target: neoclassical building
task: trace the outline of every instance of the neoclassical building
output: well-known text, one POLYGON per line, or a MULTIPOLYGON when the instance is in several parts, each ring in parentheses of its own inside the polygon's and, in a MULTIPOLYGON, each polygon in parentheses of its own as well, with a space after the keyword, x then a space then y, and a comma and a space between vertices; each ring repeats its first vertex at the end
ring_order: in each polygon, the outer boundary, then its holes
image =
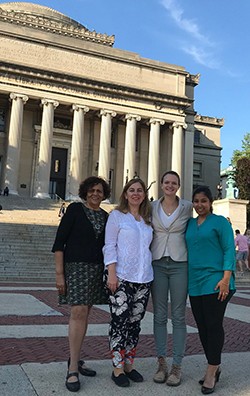
POLYGON ((43 198, 59 196, 65 199, 73 199, 77 196, 79 182, 89 175, 100 175, 110 182, 112 190, 111 202, 116 202, 126 180, 138 175, 150 186, 149 195, 155 199, 160 195, 159 176, 167 169, 173 169, 180 174, 182 182, 180 196, 190 199, 194 184, 208 184, 215 190, 220 178, 220 129, 223 125, 223 120, 210 117, 197 116, 194 107, 194 88, 199 82, 199 75, 192 75, 183 67, 140 57, 138 54, 114 48, 114 36, 90 31, 72 19, 50 8, 25 2, 0 3, 0 30, 1 50, 0 73, 0 187, 8 185, 10 193, 22 196, 43 198))

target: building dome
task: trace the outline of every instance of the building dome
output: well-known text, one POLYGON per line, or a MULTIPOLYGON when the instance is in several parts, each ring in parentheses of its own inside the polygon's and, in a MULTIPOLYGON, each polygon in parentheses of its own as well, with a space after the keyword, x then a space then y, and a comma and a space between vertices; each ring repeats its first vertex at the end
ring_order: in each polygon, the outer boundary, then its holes
POLYGON ((1 20, 7 23, 22 25, 29 28, 39 29, 45 31, 66 36, 75 37, 75 38, 89 41, 109 46, 113 46, 114 42, 114 35, 110 36, 106 34, 103 34, 88 30, 85 26, 63 14, 49 7, 27 2, 8 2, 6 3, 0 4, 0 20, 1 20))
POLYGON ((47 18, 56 22, 59 22, 80 28, 86 28, 82 25, 74 20, 59 12, 51 8, 44 6, 32 3, 24 2, 9 2, 0 4, 1 9, 7 12, 11 12, 23 14, 27 15, 32 16, 47 18))

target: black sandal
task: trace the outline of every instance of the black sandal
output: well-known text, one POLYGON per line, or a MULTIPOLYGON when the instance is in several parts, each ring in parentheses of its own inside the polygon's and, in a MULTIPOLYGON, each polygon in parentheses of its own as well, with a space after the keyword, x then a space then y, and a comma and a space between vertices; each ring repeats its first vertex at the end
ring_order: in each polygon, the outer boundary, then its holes
POLYGON ((137 370, 133 369, 129 372, 125 372, 125 375, 130 379, 135 382, 140 383, 138 382, 143 382, 143 377, 137 370))
POLYGON ((66 381, 65 384, 67 389, 72 392, 77 392, 80 388, 79 373, 77 372, 71 372, 67 371, 66 381), (76 378, 77 376, 77 381, 73 382, 68 382, 68 379, 75 376, 76 378))
POLYGON ((78 365, 78 369, 81 375, 86 376, 92 377, 96 376, 96 371, 92 369, 87 367, 83 367, 83 365, 86 363, 82 360, 79 360, 78 365))
POLYGON ((116 377, 114 374, 114 372, 112 372, 111 378, 117 386, 122 387, 126 387, 130 386, 130 383, 128 377, 124 374, 126 373, 121 373, 116 377))

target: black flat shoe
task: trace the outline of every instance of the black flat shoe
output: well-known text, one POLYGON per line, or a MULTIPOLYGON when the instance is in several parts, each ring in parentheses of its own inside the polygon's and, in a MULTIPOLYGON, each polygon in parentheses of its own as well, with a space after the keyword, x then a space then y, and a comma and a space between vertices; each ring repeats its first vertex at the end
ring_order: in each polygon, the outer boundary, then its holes
POLYGON ((125 372, 125 375, 131 380, 138 383, 143 381, 144 380, 143 377, 137 370, 133 369, 129 372, 125 372))
POLYGON ((75 392, 79 391, 80 387, 79 374, 78 372, 67 372, 66 380, 65 384, 67 389, 72 392, 75 392), (77 381, 73 382, 68 382, 68 379, 74 376, 77 377, 77 381))
POLYGON ((207 388, 209 387, 202 386, 201 390, 202 394, 206 395, 209 394, 213 393, 215 389, 215 385, 211 388, 207 388))
POLYGON ((83 367, 85 363, 83 360, 80 360, 78 363, 78 369, 80 374, 84 376, 87 376, 92 377, 96 376, 96 371, 91 369, 92 368, 84 367, 83 367))
MULTIPOLYGON (((215 375, 215 380, 216 378, 215 382, 219 382, 219 377, 220 379, 221 372, 220 368, 218 368, 215 375)), ((201 385, 205 384, 204 383, 204 379, 202 379, 197 382, 201 385)))
POLYGON ((126 387, 130 386, 130 383, 128 377, 123 373, 120 374, 120 375, 116 377, 114 374, 114 372, 112 372, 112 374, 111 378, 117 386, 122 387, 126 387))

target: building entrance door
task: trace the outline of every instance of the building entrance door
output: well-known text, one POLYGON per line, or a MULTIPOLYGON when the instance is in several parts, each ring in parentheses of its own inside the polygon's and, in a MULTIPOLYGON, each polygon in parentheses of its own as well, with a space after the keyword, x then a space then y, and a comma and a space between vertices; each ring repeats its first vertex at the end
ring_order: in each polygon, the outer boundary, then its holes
POLYGON ((51 197, 51 198, 55 199, 61 197, 59 198, 65 199, 66 180, 67 160, 67 149, 65 149, 53 147, 52 150, 51 168, 50 179, 49 193, 51 197))

